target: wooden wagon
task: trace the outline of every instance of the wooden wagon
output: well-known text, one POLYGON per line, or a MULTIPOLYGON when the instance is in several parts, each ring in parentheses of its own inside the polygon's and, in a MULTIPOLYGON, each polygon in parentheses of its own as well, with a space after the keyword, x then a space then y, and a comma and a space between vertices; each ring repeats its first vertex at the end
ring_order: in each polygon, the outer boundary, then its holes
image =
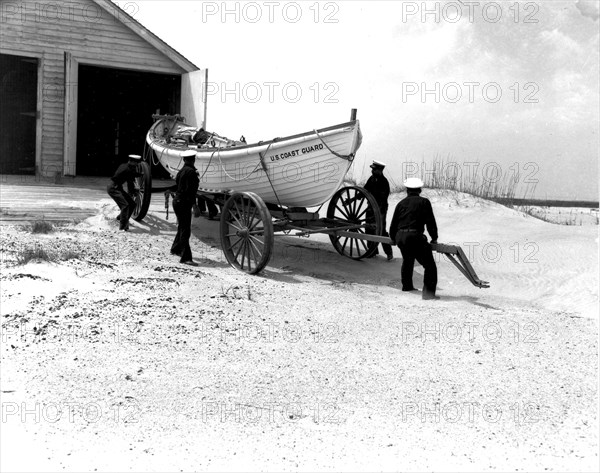
MULTIPOLYGON (((376 201, 368 191, 358 186, 343 186, 344 178, 361 143, 362 138, 359 122, 353 109, 350 121, 334 126, 249 145, 242 140, 236 141, 189 127, 180 116, 155 115, 155 123, 148 132, 144 161, 139 165, 142 176, 136 182, 139 191, 133 216, 138 221, 143 219, 149 207, 152 188, 150 166, 155 160, 174 177, 183 165, 182 153, 191 149, 196 150, 196 164, 200 179, 199 198, 210 201, 221 207, 220 234, 222 249, 229 264, 239 270, 252 274, 260 272, 269 263, 273 250, 275 235, 309 236, 317 233, 327 234, 336 251, 342 255, 355 260, 372 256, 377 250, 377 243, 394 243, 387 237, 381 236, 384 230, 381 215, 376 201), (325 204, 325 217, 320 215, 325 204)), ((472 283, 479 287, 489 287, 488 283, 479 279, 460 247, 438 244, 432 246, 435 251, 445 254, 472 283)))

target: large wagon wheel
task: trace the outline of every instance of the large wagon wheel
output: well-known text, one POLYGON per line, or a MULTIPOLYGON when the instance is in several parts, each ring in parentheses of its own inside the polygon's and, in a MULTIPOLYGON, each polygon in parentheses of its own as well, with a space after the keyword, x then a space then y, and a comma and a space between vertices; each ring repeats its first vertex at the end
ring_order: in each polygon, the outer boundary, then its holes
POLYGON ((264 202, 257 194, 250 192, 235 192, 225 203, 222 210, 220 224, 220 231, 222 248, 227 260, 231 266, 254 275, 262 270, 268 263, 271 256, 274 238, 271 216, 264 202))
POLYGON ((138 192, 135 197, 135 208, 131 216, 137 221, 141 221, 146 215, 150 205, 152 185, 152 180, 150 167, 147 162, 142 162, 137 165, 136 172, 143 174, 140 176, 135 178, 135 187, 138 192))
MULTIPOLYGON (((327 212, 327 218, 336 220, 341 224, 352 224, 361 225, 361 228, 348 230, 352 233, 382 235, 382 220, 379 208, 373 196, 363 188, 356 186, 348 186, 337 191, 330 201, 327 212)), ((330 239, 335 249, 342 255, 357 260, 374 255, 377 249, 376 243, 346 236, 330 234, 330 239)))

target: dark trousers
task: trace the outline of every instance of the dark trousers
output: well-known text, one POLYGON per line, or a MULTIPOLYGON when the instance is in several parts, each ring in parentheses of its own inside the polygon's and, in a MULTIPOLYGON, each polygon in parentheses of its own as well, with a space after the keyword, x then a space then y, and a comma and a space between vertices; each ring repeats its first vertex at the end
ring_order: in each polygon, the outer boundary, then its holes
POLYGON ((119 217, 120 225, 120 229, 128 228, 129 219, 134 211, 136 206, 134 199, 120 186, 110 183, 107 188, 107 192, 119 207, 121 211, 119 217))
POLYGON ((190 261, 192 260, 192 254, 189 242, 191 234, 191 225, 193 200, 185 200, 175 197, 173 200, 173 208, 178 221, 178 229, 170 251, 181 256, 181 262, 190 261))
POLYGON ((426 238, 423 234, 416 232, 398 232, 396 242, 401 252, 403 259, 401 270, 401 277, 403 290, 410 290, 414 288, 412 279, 415 259, 424 267, 424 282, 423 293, 429 295, 435 295, 437 284, 437 267, 433 255, 431 247, 426 238))
MULTIPOLYGON (((387 211, 385 212, 381 212, 382 226, 383 231, 382 232, 382 236, 390 237, 387 231, 387 224, 386 220, 387 216, 387 211)), ((389 244, 381 243, 383 250, 387 256, 393 256, 392 246, 389 244)), ((375 221, 374 215, 372 211, 367 211, 366 218, 368 223, 374 223, 375 221)), ((367 229, 364 231, 368 234, 374 234, 375 232, 369 229, 367 229)), ((369 244, 374 246, 379 247, 379 243, 374 242, 369 244)), ((378 249, 374 254, 379 254, 378 249)))
POLYGON ((198 207, 201 212, 205 211, 207 209, 210 217, 213 217, 217 215, 219 211, 217 207, 212 200, 203 198, 204 197, 198 197, 197 202, 198 207))
MULTIPOLYGON (((386 213, 382 213, 382 226, 383 230, 382 235, 383 236, 389 237, 389 233, 387 231, 387 217, 386 213)), ((387 256, 393 256, 393 252, 392 247, 390 244, 381 243, 383 250, 387 256)))

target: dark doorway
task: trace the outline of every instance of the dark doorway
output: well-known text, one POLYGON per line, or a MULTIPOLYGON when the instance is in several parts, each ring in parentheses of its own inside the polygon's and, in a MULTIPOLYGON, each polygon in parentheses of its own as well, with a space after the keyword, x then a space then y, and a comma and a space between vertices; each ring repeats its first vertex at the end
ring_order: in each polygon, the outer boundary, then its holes
MULTIPOLYGON (((118 69, 79 65, 79 74, 77 138, 77 174, 91 176, 111 176, 119 165, 126 161, 129 154, 143 154, 146 134, 153 122, 152 116, 159 108, 161 113, 179 113, 181 76, 177 75, 159 74, 118 69)), ((152 166, 154 177, 163 177, 159 166, 152 166)))
POLYGON ((34 58, 0 54, 0 174, 35 174, 36 133, 37 105, 38 59, 34 58))

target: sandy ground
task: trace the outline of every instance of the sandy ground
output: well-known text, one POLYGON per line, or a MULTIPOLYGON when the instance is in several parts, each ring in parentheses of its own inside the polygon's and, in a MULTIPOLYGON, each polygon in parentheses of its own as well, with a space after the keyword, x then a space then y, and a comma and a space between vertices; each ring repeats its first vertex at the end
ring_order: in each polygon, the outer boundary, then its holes
MULTIPOLYGON (((399 471, 598 471, 598 226, 555 226, 494 204, 463 196, 431 196, 440 229, 440 242, 462 245, 481 278, 492 283, 489 289, 476 289, 446 260, 438 256, 440 302, 423 302, 418 294, 400 292, 400 255, 389 264, 383 257, 357 262, 339 256, 325 237, 297 238, 277 235, 274 257, 262 275, 248 276, 227 266, 219 248, 218 223, 201 218, 194 220, 192 247, 198 268, 184 267, 168 253, 175 230, 173 215, 166 222, 162 199, 154 197, 150 215, 128 233, 118 233, 114 205, 108 200, 99 201, 96 216, 46 235, 32 234, 16 227, 1 227, 0 315, 2 320, 1 369, 1 471, 399 471), (14 264, 28 250, 47 253, 57 261, 14 264)), ((422 268, 416 267, 415 284, 422 285, 422 268)))

